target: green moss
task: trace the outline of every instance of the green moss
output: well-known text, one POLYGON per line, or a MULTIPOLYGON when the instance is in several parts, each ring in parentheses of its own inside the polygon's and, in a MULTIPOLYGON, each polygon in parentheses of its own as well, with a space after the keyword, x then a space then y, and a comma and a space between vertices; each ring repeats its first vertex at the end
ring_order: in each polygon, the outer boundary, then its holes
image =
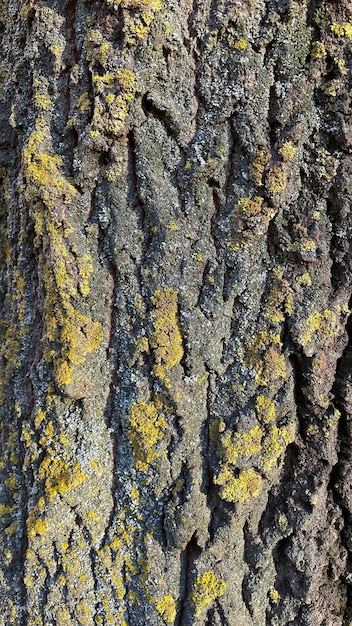
POLYGON ((153 370, 155 375, 162 381, 169 382, 168 373, 174 367, 179 364, 183 356, 182 337, 179 327, 178 314, 178 296, 176 291, 170 288, 158 290, 154 293, 152 300, 154 307, 152 314, 154 330, 150 338, 150 345, 154 353, 155 364, 153 370))
POLYGON ((209 606, 213 601, 225 593, 227 586, 225 581, 217 577, 215 573, 211 570, 207 571, 201 576, 196 577, 190 597, 191 604, 193 605, 194 611, 196 617, 200 616, 204 608, 209 606))
POLYGON ((156 449, 156 445, 163 437, 166 424, 165 418, 159 414, 155 404, 151 402, 144 402, 140 401, 130 406, 129 437, 133 450, 135 462, 135 466, 141 471, 145 471, 150 463, 154 461, 159 455, 156 449))

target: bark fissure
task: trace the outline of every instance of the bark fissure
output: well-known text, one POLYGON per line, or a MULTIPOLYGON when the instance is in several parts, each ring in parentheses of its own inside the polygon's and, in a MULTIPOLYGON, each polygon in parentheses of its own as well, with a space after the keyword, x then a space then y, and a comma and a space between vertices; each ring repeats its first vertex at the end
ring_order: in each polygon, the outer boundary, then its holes
POLYGON ((0 622, 6 626, 80 625, 231 626, 288 625, 347 626, 351 620, 352 585, 351 344, 345 345, 351 294, 351 169, 350 70, 351 14, 348 2, 226 2, 101 0, 95 3, 4 0, 0 8, 0 115, 2 127, 0 142, 0 397, 1 485, 0 622))

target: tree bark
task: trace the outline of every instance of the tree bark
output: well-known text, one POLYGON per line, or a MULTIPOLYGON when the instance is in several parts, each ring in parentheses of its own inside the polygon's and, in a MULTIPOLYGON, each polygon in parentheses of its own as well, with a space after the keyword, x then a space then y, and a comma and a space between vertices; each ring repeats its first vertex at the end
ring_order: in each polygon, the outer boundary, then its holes
POLYGON ((3 0, 0 10, 1 42, 1 283, 1 517, 1 626, 140 626, 144 625, 207 626, 349 626, 352 622, 352 403, 349 304, 352 280, 351 255, 352 126, 351 115, 352 14, 349 0, 199 0, 3 0))

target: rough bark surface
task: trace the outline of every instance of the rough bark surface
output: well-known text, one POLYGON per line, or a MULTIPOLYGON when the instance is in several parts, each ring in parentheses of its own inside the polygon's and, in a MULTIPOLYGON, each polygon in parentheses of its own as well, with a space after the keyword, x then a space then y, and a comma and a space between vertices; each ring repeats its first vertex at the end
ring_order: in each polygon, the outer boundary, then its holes
POLYGON ((352 133, 351 107, 352 17, 350 1, 290 0, 3 0, 0 8, 1 276, 1 481, 0 624, 4 626, 134 626, 171 624, 178 626, 352 625, 352 346, 349 340, 349 303, 352 285, 351 249, 352 133))

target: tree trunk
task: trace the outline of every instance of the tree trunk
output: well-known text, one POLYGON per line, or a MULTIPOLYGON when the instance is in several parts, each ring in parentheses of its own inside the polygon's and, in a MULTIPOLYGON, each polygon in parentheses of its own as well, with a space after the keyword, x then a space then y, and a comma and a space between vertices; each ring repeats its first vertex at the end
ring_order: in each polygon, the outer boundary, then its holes
POLYGON ((352 345, 348 342, 351 263, 352 124, 351 119, 352 12, 349 0, 199 0, 3 0, 0 10, 1 36, 1 328, 1 575, 0 624, 4 626, 141 626, 148 625, 203 626, 349 626, 352 622, 352 382, 352 345))

